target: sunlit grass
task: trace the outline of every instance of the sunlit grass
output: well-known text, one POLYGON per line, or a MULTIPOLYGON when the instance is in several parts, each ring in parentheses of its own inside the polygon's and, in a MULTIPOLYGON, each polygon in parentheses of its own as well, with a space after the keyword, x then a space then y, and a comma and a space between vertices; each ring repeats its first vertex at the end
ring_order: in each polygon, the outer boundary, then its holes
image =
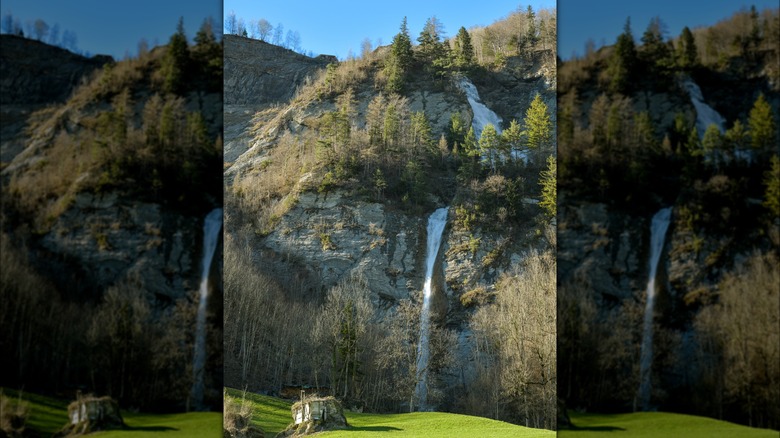
MULTIPOLYGON (((122 415, 127 428, 123 430, 118 430, 98 432, 89 436, 112 438, 117 437, 161 436, 172 438, 179 437, 209 437, 218 438, 222 436, 222 412, 199 412, 168 414, 133 413, 122 410, 122 415)), ((24 392, 21 396, 22 400, 29 404, 30 412, 27 423, 27 429, 35 430, 42 436, 49 436, 61 430, 68 420, 67 413, 67 406, 69 402, 49 397, 24 392)), ((20 392, 5 388, 2 390, 7 396, 17 399, 20 392)))
POLYGON ((563 437, 596 436, 606 434, 615 438, 636 438, 669 437, 677 436, 709 438, 745 437, 749 438, 778 437, 778 431, 753 428, 710 418, 689 415, 659 412, 649 412, 622 414, 596 414, 590 413, 584 414, 571 412, 571 418, 574 428, 560 431, 558 436, 563 437))
MULTIPOLYGON (((353 438, 382 436, 403 437, 498 437, 518 437, 522 438, 543 437, 554 437, 556 432, 547 430, 528 428, 486 418, 447 413, 431 412, 420 412, 401 414, 381 414, 359 413, 347 411, 345 413, 350 429, 324 433, 323 436, 336 438, 341 437, 353 438)), ((247 393, 245 398, 252 402, 255 410, 255 417, 253 422, 264 430, 267 436, 272 436, 285 428, 292 420, 290 409, 291 404, 273 397, 247 393)), ((242 391, 228 389, 228 395, 241 398, 242 391)))

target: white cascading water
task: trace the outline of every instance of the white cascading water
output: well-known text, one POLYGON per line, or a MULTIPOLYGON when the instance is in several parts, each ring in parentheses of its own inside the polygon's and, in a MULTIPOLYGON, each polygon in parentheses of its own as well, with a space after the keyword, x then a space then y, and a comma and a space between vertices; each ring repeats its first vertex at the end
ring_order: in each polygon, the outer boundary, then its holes
MULTIPOLYGON (((691 79, 687 79, 682 83, 686 91, 687 91, 696 110, 696 126, 699 137, 703 139, 705 133, 708 126, 712 124, 716 125, 722 135, 725 132, 726 120, 714 109, 705 103, 700 87, 691 79)), ((736 159, 750 162, 752 158, 751 151, 747 150, 735 150, 733 152, 736 159)), ((721 152, 716 152, 717 156, 709 156, 705 158, 708 160, 716 159, 716 161, 722 161, 723 159, 721 152)))
POLYGON ((427 240, 426 269, 421 316, 420 338, 418 348, 416 371, 417 382, 415 393, 420 411, 427 409, 427 401, 428 389, 427 382, 429 355, 430 316, 429 316, 432 293, 432 280, 435 262, 441 243, 443 232, 446 225, 449 206, 437 209, 429 218, 427 226, 427 240))
POLYGON ((643 333, 640 358, 640 384, 638 398, 640 409, 646 411, 650 409, 651 377, 651 370, 653 354, 653 313, 656 291, 655 284, 657 268, 665 241, 665 236, 671 219, 672 207, 660 209, 653 217, 651 223, 651 228, 649 276, 646 291, 646 305, 643 324, 643 333))
POLYGON ((204 391, 204 373, 206 354, 205 348, 206 340, 206 318, 208 299, 208 287, 209 273, 214 253, 219 239, 219 235, 222 225, 222 209, 218 208, 209 213, 204 220, 203 235, 202 265, 199 301, 196 323, 193 368, 193 384, 191 392, 191 398, 194 406, 197 410, 202 406, 204 391))
POLYGON ((699 136, 702 138, 706 130, 709 125, 714 124, 717 126, 721 133, 725 133, 725 119, 716 111, 705 102, 700 87, 691 79, 686 79, 683 83, 684 88, 686 89, 696 110, 696 125, 699 136))
POLYGON ((502 119, 488 108, 482 103, 476 88, 468 78, 462 77, 458 82, 459 88, 465 93, 474 114, 472 124, 476 137, 479 138, 484 128, 488 124, 492 124, 495 128, 498 134, 502 133, 501 127, 502 119))

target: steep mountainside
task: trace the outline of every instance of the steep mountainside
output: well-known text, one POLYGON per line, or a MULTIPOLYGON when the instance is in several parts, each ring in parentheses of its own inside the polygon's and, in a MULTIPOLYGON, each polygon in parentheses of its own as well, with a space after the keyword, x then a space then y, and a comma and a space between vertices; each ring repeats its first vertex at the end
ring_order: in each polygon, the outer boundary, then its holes
POLYGON ((192 377, 191 365, 198 287, 202 277, 204 216, 221 204, 221 94, 212 85, 213 66, 221 61, 221 45, 205 30, 196 45, 188 47, 185 38, 174 35, 169 46, 162 46, 140 56, 117 63, 86 59, 44 44, 3 35, 3 85, 23 91, 9 96, 15 108, 32 108, 44 102, 47 106, 31 114, 21 110, 14 141, 22 146, 21 152, 5 154, 13 146, 3 142, 3 156, 13 158, 2 167, 2 299, 0 348, 3 352, 2 385, 72 392, 76 387, 114 396, 125 406, 175 410, 189 405, 201 408, 220 398, 221 376, 221 323, 220 264, 212 264, 211 289, 216 298, 210 306, 206 400, 188 400, 192 377))
MULTIPOLYGON (((543 50, 514 51, 500 65, 440 68, 426 57, 424 49, 416 46, 400 92, 391 91, 393 47, 381 47, 365 57, 332 64, 307 80, 287 102, 255 113, 252 125, 241 133, 247 140, 242 152, 226 159, 226 316, 226 385, 276 393, 287 387, 308 387, 337 395, 349 405, 376 411, 434 409, 490 415, 539 427, 553 427, 555 404, 550 376, 525 399, 533 399, 534 419, 521 415, 521 400, 494 411, 482 402, 499 380, 486 381, 487 373, 501 373, 490 351, 481 350, 492 337, 487 310, 503 306, 502 296, 523 274, 523 267, 552 244, 546 216, 538 205, 540 173, 553 149, 550 142, 529 148, 525 139, 509 143, 499 132, 525 125, 534 109, 541 109, 540 118, 550 121, 556 97, 545 74, 554 56, 543 50), (429 339, 421 334, 420 322, 426 318, 424 286, 432 236, 432 212, 448 207, 441 246, 432 265, 429 339), (487 112, 502 119, 497 131, 480 136, 468 127, 484 124, 487 112), (417 352, 428 339, 431 351, 424 381, 418 376, 417 352), (482 101, 478 115, 470 101, 482 101), (479 96, 465 91, 472 82, 479 96), (419 381, 427 382, 422 397, 419 381)), ((289 63, 297 69, 303 66, 295 53, 279 58, 280 50, 255 42, 258 65, 289 63)), ((555 361, 539 340, 540 365, 529 373, 545 372, 555 361)), ((248 79, 258 90, 274 83, 268 75, 248 79)), ((555 273, 544 257, 536 273, 555 273)))
POLYGON ((111 57, 98 55, 91 58, 86 58, 63 49, 14 35, 1 34, 0 39, 0 94, 0 114, 3 120, 0 136, 1 151, 0 162, 5 166, 23 147, 24 138, 22 132, 30 114, 46 105, 60 103, 69 97, 74 88, 90 75, 93 71, 100 68, 107 62, 113 62, 111 57))
POLYGON ((683 31, 680 37, 667 42, 652 21, 639 44, 627 29, 613 46, 559 65, 559 207, 558 218, 559 266, 559 365, 562 397, 573 407, 604 411, 667 410, 713 416, 756 426, 777 428, 777 391, 760 389, 780 378, 777 321, 778 300, 776 260, 780 243, 777 191, 780 184, 777 133, 780 122, 780 95, 777 88, 778 10, 740 12, 710 28, 683 31), (653 218, 669 207, 671 214, 666 233, 662 236, 657 274, 651 277, 652 235, 661 228, 653 218), (761 369, 745 370, 746 361, 761 369), (753 318, 742 312, 755 308, 753 318))

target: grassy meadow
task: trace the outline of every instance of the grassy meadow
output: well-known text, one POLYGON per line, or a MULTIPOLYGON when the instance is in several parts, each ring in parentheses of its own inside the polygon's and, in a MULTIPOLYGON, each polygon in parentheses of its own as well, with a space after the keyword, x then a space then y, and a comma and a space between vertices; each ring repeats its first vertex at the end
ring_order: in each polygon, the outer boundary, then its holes
MULTIPOLYGON (((324 433, 323 436, 336 438, 387 437, 423 437, 427 438, 462 437, 516 437, 520 438, 555 437, 555 431, 528 428, 486 418, 447 413, 431 412, 420 412, 401 414, 375 414, 346 411, 345 414, 351 429, 324 433)), ((246 392, 246 399, 252 403, 255 415, 254 423, 264 430, 267 436, 273 436, 285 428, 292 420, 290 410, 291 403, 272 397, 246 392)), ((228 395, 241 398, 243 392, 228 388, 228 395)))
POLYGON ((758 429, 705 417, 672 413, 656 412, 646 412, 622 414, 603 414, 570 412, 570 418, 575 427, 559 431, 559 436, 563 438, 572 438, 608 435, 614 438, 646 438, 683 436, 693 438, 728 438, 733 437, 756 438, 778 438, 780 432, 767 429, 758 429))
MULTIPOLYGON (((205 438, 210 437, 217 438, 222 436, 222 414, 218 412, 199 412, 168 414, 154 414, 123 411, 121 412, 127 428, 123 430, 118 430, 98 432, 90 435, 103 438, 152 436, 205 438)), ((26 428, 37 431, 42 437, 50 436, 60 430, 68 422, 67 411, 67 406, 70 402, 49 397, 24 392, 21 399, 28 403, 30 409, 26 428)), ((3 388, 4 395, 18 400, 19 392, 3 388)))

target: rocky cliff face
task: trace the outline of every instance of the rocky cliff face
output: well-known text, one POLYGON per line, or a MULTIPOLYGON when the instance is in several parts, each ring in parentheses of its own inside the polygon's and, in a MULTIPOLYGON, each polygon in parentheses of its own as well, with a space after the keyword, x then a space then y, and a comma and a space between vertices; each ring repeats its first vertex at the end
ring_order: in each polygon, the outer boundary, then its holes
MULTIPOLYGON (((104 100, 113 93, 87 86, 98 95, 70 96, 77 84, 90 82, 90 73, 113 59, 99 56, 88 59, 45 43, 2 34, 2 102, 4 115, 14 114, 10 126, 3 117, 2 141, 4 198, 28 196, 24 193, 12 193, 11 183, 20 181, 58 159, 51 156, 61 138, 87 139, 78 142, 96 145, 91 152, 72 145, 73 162, 79 163, 78 154, 90 153, 93 159, 82 157, 80 170, 58 172, 56 176, 70 179, 30 182, 34 186, 70 186, 66 193, 37 206, 39 212, 57 203, 61 207, 47 219, 45 225, 32 225, 32 231, 19 221, 35 222, 24 214, 39 215, 36 211, 16 211, 12 202, 4 202, 3 231, 15 235, 17 242, 25 241, 30 249, 31 261, 64 292, 77 301, 99 298, 109 286, 122 282, 130 282, 150 292, 150 298, 159 298, 159 303, 168 304, 197 288, 201 268, 199 263, 203 218, 197 208, 186 209, 146 197, 143 190, 128 189, 114 182, 99 190, 90 184, 103 171, 105 179, 110 173, 105 169, 89 167, 95 156, 101 156, 100 137, 113 135, 97 128, 94 122, 112 107, 104 100), (50 105, 50 110, 33 112, 42 105, 50 105), (97 142, 91 135, 97 129, 97 142)), ((221 129, 221 100, 213 93, 191 92, 182 101, 182 111, 201 113, 206 133, 215 137, 221 129)), ((127 117, 125 130, 141 130, 144 107, 154 92, 145 74, 139 74, 124 84, 133 104, 127 117)), ((147 72, 156 68, 164 51, 157 49, 146 60, 123 66, 125 71, 137 68, 147 72)))
POLYGON ((114 60, 110 56, 98 55, 91 58, 86 58, 63 49, 37 41, 3 33, 0 37, 0 103, 0 113, 3 121, 0 127, 0 162, 9 163, 24 147, 23 131, 30 116, 38 109, 47 105, 64 102, 75 88, 95 70, 114 60))
POLYGON ((51 264, 58 268, 57 278, 70 279, 61 286, 75 296, 88 294, 98 298, 111 285, 123 282, 135 284, 145 290, 162 303, 170 303, 185 296, 188 291, 197 289, 200 272, 200 243, 202 239, 203 218, 178 213, 158 204, 137 201, 117 193, 98 194, 80 193, 75 198, 71 207, 60 216, 51 229, 40 240, 41 254, 49 254, 62 262, 51 264))
POLYGON ((261 41, 234 35, 225 35, 223 39, 225 57, 224 62, 224 87, 225 129, 224 134, 225 160, 229 162, 233 161, 251 146, 251 135, 247 132, 254 124, 254 117, 256 112, 273 105, 288 102, 293 96, 297 88, 304 84, 307 78, 311 79, 329 63, 338 61, 333 56, 322 55, 313 59, 290 50, 261 41))
POLYGON ((225 54, 224 71, 224 97, 226 105, 256 105, 260 106, 290 101, 297 87, 303 84, 307 77, 312 77, 317 71, 337 59, 326 55, 311 58, 281 47, 258 40, 232 35, 224 35, 225 54))
POLYGON ((0 45, 2 49, 0 56, 0 104, 49 104, 66 100, 75 86, 79 84, 84 76, 108 62, 114 62, 110 56, 102 55, 87 58, 69 51, 34 40, 13 35, 3 34, 0 38, 0 45))

